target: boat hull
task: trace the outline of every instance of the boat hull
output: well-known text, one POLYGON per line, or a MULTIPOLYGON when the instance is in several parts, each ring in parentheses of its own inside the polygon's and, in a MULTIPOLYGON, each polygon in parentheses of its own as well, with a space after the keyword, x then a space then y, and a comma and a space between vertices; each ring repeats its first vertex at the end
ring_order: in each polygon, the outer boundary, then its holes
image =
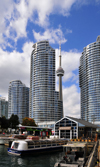
POLYGON ((11 154, 19 156, 31 155, 29 154, 34 155, 41 154, 45 153, 44 154, 51 152, 63 151, 63 147, 61 146, 55 146, 57 147, 52 147, 38 148, 31 149, 25 150, 17 150, 9 148, 8 149, 8 153, 11 154))

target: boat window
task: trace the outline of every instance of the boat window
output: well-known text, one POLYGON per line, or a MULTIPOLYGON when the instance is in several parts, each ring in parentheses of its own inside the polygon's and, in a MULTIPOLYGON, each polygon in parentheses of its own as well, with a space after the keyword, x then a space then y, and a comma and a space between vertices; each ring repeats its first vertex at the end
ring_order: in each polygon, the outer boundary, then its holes
POLYGON ((17 149, 19 144, 20 143, 14 143, 13 147, 11 148, 17 149))
POLYGON ((40 141, 41 144, 46 144, 46 142, 44 141, 40 141))
POLYGON ((48 140, 47 142, 47 146, 51 146, 51 141, 48 140))
POLYGON ((44 140, 40 140, 41 147, 46 147, 46 141, 44 140))
POLYGON ((29 147, 29 145, 34 145, 34 142, 32 141, 27 141, 29 147))
POLYGON ((51 145, 51 140, 50 142, 48 139, 47 144, 51 145))
POLYGON ((40 142, 38 141, 34 141, 35 145, 40 145, 40 142))

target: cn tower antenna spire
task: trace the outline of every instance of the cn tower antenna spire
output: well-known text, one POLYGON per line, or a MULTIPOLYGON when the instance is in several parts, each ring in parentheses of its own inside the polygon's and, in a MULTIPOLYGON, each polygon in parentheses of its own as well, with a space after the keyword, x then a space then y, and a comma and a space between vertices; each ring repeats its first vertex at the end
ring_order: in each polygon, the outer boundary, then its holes
POLYGON ((62 67, 61 66, 61 39, 59 42, 59 48, 60 52, 59 59, 59 68, 57 70, 57 75, 59 78, 59 100, 62 101, 63 101, 62 94, 62 76, 64 75, 64 71, 62 67))
POLYGON ((61 67, 61 39, 59 42, 59 48, 60 52, 59 59, 59 67, 61 67))
POLYGON ((61 54, 61 40, 60 38, 59 44, 60 56, 61 54))
POLYGON ((62 106, 61 108, 62 108, 61 110, 60 108, 61 111, 62 118, 64 114, 63 115, 63 101, 62 88, 62 78, 64 75, 64 71, 62 67, 61 66, 61 39, 59 42, 59 52, 60 50, 59 59, 59 66, 56 72, 58 77, 59 77, 59 101, 62 106))

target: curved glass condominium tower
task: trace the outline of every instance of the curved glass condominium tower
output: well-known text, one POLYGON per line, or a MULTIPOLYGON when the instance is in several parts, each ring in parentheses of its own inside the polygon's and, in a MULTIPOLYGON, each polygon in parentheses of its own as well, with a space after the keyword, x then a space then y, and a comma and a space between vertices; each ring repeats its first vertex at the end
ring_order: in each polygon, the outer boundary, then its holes
POLYGON ((32 51, 31 58, 31 67, 30 86, 30 102, 29 117, 34 119, 36 123, 44 121, 56 121, 59 119, 61 119, 61 115, 59 112, 57 116, 57 110, 55 111, 55 106, 56 108, 57 109, 57 102, 55 101, 55 97, 58 97, 56 93, 55 92, 55 50, 50 46, 48 41, 42 41, 35 43, 33 46, 34 50, 32 51))
POLYGON ((100 124, 100 36, 98 36, 97 39, 97 41, 86 46, 83 50, 82 57, 81 55, 80 62, 79 73, 79 77, 81 92, 81 118, 88 121, 96 124, 100 124))
POLYGON ((22 123, 23 118, 28 117, 29 115, 29 88, 24 85, 26 84, 24 84, 19 80, 13 80, 15 81, 11 81, 9 85, 8 96, 8 118, 10 118, 12 114, 17 115, 18 115, 19 119, 19 122, 22 123))
POLYGON ((4 97, 0 97, 0 117, 5 116, 7 119, 8 117, 8 101, 6 101, 6 99, 4 97))

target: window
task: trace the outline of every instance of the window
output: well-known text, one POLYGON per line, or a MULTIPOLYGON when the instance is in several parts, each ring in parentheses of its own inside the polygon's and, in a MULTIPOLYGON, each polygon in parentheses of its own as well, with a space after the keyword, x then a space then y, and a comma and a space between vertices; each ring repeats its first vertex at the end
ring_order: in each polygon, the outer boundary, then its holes
POLYGON ((12 148, 17 149, 19 145, 20 144, 15 142, 13 146, 12 147, 12 148))

